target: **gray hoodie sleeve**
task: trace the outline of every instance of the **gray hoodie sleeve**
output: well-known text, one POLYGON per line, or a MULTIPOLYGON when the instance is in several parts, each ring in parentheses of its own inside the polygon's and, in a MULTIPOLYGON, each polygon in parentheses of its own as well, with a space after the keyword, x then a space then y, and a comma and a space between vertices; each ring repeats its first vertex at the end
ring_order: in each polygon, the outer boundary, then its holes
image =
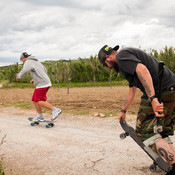
POLYGON ((30 73, 31 69, 30 64, 29 65, 27 60, 24 65, 22 70, 17 74, 17 79, 20 79, 24 77, 26 75, 24 74, 30 73))

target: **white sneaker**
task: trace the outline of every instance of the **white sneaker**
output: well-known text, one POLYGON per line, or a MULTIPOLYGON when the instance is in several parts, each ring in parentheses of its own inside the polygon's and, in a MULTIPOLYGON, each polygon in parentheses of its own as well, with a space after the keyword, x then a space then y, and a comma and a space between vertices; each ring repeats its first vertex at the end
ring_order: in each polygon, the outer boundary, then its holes
POLYGON ((55 120, 58 116, 59 115, 62 113, 62 110, 58 108, 54 108, 56 109, 53 109, 51 121, 55 120))
POLYGON ((32 120, 34 121, 38 122, 36 121, 42 122, 46 121, 45 120, 43 116, 40 116, 38 115, 32 120))

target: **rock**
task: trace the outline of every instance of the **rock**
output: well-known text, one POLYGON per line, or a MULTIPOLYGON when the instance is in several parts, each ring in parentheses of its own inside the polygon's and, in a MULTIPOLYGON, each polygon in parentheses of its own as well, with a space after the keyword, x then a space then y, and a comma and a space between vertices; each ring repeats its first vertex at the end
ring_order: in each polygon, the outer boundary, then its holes
POLYGON ((101 113, 98 115, 101 117, 105 117, 105 114, 101 113))
POLYGON ((98 111, 97 113, 96 111, 94 114, 94 117, 98 117, 99 115, 98 111))

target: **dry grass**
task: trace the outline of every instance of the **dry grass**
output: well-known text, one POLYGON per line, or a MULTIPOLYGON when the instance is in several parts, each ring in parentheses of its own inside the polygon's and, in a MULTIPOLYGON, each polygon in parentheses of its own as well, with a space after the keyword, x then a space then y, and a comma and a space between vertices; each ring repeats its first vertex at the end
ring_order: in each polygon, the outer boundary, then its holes
MULTIPOLYGON (((48 99, 48 102, 62 109, 66 112, 78 114, 88 114, 96 112, 102 112, 107 114, 107 115, 119 113, 120 109, 121 109, 125 99, 128 89, 128 87, 122 86, 116 86, 111 88, 109 87, 91 87, 75 88, 71 88, 69 94, 67 94, 67 89, 65 88, 50 88, 47 95, 48 99)), ((25 108, 34 108, 34 106, 31 101, 32 96, 34 89, 23 89, 16 88, 12 89, 0 89, 1 98, 0 99, 0 105, 7 106, 13 106, 25 108)), ((136 114, 139 106, 139 104, 141 93, 137 91, 136 97, 131 107, 130 107, 128 112, 131 114, 136 114)))

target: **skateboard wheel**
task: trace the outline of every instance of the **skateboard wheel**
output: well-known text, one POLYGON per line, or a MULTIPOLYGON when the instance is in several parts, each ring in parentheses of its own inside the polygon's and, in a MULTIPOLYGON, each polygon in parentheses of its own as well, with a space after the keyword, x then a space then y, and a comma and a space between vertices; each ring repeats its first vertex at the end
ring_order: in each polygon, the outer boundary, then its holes
POLYGON ((157 168, 156 166, 157 165, 153 163, 152 166, 151 164, 149 168, 151 172, 155 172, 157 168))
POLYGON ((54 127, 54 124, 52 123, 49 124, 51 125, 49 126, 54 127))
POLYGON ((51 126, 47 125, 44 127, 48 128, 51 126))
POLYGON ((122 139, 122 140, 126 138, 127 134, 126 136, 126 133, 121 133, 120 135, 120 139, 122 139))
POLYGON ((31 126, 34 126, 34 123, 31 123, 31 126))

